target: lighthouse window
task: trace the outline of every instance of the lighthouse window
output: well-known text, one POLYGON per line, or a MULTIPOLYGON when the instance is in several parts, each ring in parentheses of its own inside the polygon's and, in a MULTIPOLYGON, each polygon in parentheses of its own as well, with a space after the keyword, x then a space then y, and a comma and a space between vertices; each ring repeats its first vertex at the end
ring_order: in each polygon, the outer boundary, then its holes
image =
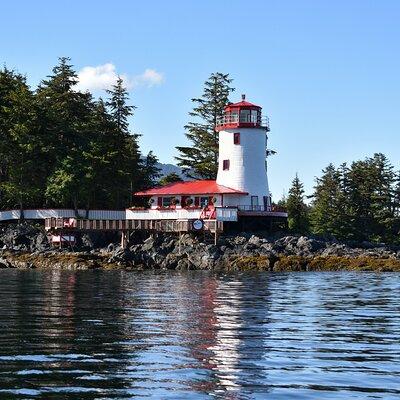
POLYGON ((233 123, 237 123, 238 121, 238 111, 235 110, 231 112, 230 117, 230 121, 228 122, 233 123))
POLYGON ((257 124, 258 122, 258 114, 259 114, 257 110, 251 110, 251 122, 257 124))
POLYGON ((250 122, 250 110, 240 110, 240 118, 239 122, 244 123, 250 122))
POLYGON ((230 160, 223 160, 223 170, 229 170, 230 164, 230 160))
POLYGON ((239 143, 240 145, 240 134, 239 132, 235 132, 234 135, 234 144, 238 145, 239 143))

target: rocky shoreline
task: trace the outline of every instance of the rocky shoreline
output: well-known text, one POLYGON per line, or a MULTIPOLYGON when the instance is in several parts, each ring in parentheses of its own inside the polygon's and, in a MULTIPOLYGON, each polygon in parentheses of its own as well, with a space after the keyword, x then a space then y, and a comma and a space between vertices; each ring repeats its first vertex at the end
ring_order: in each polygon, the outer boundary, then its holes
POLYGON ((62 269, 71 270, 94 269, 157 270, 203 270, 226 271, 340 271, 393 271, 400 272, 400 247, 368 243, 340 243, 336 241, 304 236, 291 236, 269 237, 268 235, 244 233, 219 239, 218 246, 205 243, 192 235, 186 234, 181 237, 158 234, 146 238, 139 235, 133 237, 127 249, 122 249, 118 244, 118 237, 114 235, 85 234, 81 236, 76 249, 52 249, 42 227, 28 224, 14 225, 0 225, 0 268, 35 269, 62 269))

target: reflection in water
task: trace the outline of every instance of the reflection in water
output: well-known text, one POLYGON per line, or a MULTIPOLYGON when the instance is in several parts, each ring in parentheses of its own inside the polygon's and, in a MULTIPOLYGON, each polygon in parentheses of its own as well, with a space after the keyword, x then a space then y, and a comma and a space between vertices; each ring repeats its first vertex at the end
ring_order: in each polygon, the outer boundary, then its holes
POLYGON ((17 271, 2 270, 0 284, 0 398, 109 399, 113 398, 198 399, 216 398, 227 399, 394 399, 400 397, 400 354, 399 333, 400 325, 399 274, 303 273, 273 274, 268 273, 219 275, 205 272, 181 273, 128 273, 120 271, 106 272, 17 271))

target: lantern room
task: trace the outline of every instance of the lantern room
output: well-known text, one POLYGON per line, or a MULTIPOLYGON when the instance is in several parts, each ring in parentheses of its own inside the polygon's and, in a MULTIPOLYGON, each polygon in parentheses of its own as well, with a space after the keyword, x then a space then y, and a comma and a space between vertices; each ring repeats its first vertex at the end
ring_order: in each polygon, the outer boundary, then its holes
POLYGON ((217 119, 216 130, 219 131, 228 129, 245 128, 255 128, 269 130, 269 122, 267 117, 261 115, 262 108, 261 107, 246 101, 244 93, 241 102, 228 104, 225 108, 223 116, 217 119))

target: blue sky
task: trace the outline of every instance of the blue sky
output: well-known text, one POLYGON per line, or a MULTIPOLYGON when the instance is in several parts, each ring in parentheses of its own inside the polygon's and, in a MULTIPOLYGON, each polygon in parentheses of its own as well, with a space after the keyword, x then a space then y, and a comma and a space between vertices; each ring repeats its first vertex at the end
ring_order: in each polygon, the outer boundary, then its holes
POLYGON ((220 71, 231 74, 236 90, 231 100, 238 100, 241 93, 246 93, 248 100, 263 106, 271 121, 270 147, 278 152, 269 162, 270 187, 276 200, 288 189, 296 171, 304 182, 307 192, 311 192, 315 176, 330 162, 340 164, 381 152, 387 154, 397 168, 400 152, 400 1, 379 0, 247 1, 230 0, 168 1, 21 1, 2 1, 0 16, 0 63, 26 74, 33 87, 52 70, 59 56, 69 56, 78 71, 85 71, 90 85, 95 85, 99 73, 103 81, 116 73, 124 75, 129 83, 133 103, 138 107, 132 122, 132 129, 142 134, 141 145, 143 152, 153 150, 162 162, 174 162, 175 146, 185 144, 183 125, 187 122, 192 98, 200 95, 203 83, 212 72, 220 71))

